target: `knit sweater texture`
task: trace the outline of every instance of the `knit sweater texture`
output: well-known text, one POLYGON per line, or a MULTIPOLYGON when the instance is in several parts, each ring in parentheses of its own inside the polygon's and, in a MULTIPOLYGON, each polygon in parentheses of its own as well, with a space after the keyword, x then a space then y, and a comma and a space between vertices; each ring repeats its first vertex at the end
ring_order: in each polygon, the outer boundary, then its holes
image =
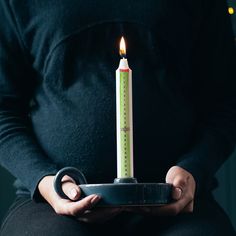
POLYGON ((139 182, 163 182, 168 169, 173 165, 177 165, 189 171, 195 178, 199 191, 210 188, 214 174, 234 149, 236 137, 236 62, 232 28, 228 14, 225 0, 181 0, 177 1, 155 0, 89 0, 85 1, 75 0, 0 0, 0 164, 17 178, 15 185, 19 194, 31 194, 31 198, 38 197, 37 185, 44 176, 53 175, 61 168, 67 166, 78 167, 85 175, 89 183, 111 183, 116 176, 116 105, 115 74, 119 61, 118 47, 121 36, 125 37, 127 44, 127 57, 133 73, 133 117, 134 149, 134 173, 139 182))

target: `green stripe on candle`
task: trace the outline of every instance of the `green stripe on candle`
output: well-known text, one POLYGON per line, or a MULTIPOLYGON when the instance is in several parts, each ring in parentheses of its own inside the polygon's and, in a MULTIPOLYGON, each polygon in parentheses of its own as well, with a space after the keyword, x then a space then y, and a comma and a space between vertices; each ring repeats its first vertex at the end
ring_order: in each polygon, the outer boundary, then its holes
POLYGON ((129 72, 125 72, 120 70, 120 141, 121 149, 120 147, 121 153, 121 177, 128 178, 126 177, 131 177, 131 173, 130 146, 130 119, 129 114, 130 116, 129 105, 129 72))

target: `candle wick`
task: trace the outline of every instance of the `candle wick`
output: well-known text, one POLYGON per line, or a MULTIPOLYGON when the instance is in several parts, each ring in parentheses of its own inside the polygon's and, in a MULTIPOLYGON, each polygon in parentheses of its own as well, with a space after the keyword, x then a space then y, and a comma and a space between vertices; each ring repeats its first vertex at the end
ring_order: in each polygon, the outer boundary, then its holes
POLYGON ((126 54, 122 53, 120 53, 120 57, 123 59, 126 59, 126 54))

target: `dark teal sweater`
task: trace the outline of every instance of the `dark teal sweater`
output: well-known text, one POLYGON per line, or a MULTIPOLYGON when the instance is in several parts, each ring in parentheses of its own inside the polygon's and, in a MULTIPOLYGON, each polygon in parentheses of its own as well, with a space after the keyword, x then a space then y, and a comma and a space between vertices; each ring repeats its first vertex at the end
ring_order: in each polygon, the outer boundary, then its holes
POLYGON ((90 0, 84 1, 72 0, 0 0, 0 163, 16 177, 17 192, 36 196, 38 183, 45 175, 52 175, 65 166, 75 166, 83 172, 90 183, 112 182, 116 175, 116 118, 115 95, 115 71, 119 64, 118 45, 120 37, 124 36, 127 41, 129 64, 133 71, 134 161, 135 175, 140 182, 165 181, 165 176, 170 166, 179 165, 192 173, 197 182, 199 191, 206 188, 210 189, 209 184, 217 170, 234 149, 236 137, 236 69, 233 35, 225 0, 181 0, 177 1, 157 0, 90 0))

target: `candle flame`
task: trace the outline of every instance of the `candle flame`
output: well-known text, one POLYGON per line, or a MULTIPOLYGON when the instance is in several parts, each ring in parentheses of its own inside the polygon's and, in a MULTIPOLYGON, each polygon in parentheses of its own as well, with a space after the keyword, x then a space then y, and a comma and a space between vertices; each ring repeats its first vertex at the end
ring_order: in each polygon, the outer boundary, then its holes
POLYGON ((124 37, 122 37, 120 43, 120 56, 124 58, 126 55, 126 46, 125 42, 124 37))

